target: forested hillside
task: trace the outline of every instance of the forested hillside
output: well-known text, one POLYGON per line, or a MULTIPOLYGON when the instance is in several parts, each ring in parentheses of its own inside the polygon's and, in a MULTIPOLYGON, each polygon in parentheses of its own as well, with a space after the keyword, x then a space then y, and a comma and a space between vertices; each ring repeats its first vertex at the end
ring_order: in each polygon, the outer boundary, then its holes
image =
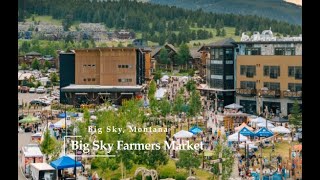
POLYGON ((289 3, 282 0, 150 0, 148 1, 156 4, 169 5, 190 9, 202 9, 207 12, 222 13, 222 14, 229 13, 247 15, 255 15, 283 21, 288 22, 294 24, 300 24, 301 26, 302 20, 302 12, 301 7, 292 3, 289 3))

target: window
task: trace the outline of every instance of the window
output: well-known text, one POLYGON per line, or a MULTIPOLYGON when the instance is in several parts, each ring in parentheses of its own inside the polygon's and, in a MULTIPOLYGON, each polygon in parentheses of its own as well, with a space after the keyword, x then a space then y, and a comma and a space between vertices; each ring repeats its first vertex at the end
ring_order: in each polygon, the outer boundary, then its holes
POLYGON ((86 80, 84 77, 83 81, 85 82, 86 80))
POLYGON ((290 77, 294 77, 294 75, 295 69, 294 71, 295 67, 293 66, 289 66, 288 69, 288 76, 290 77))
POLYGON ((245 55, 261 55, 261 49, 259 48, 246 48, 245 51, 245 55))
POLYGON ((295 77, 295 79, 302 79, 302 67, 300 66, 289 66, 288 69, 288 76, 291 77, 295 77))
POLYGON ((216 49, 212 49, 211 52, 211 59, 221 59, 222 61, 223 57, 223 49, 222 48, 218 49, 220 48, 214 48, 216 49))
POLYGON ((295 55, 295 48, 294 47, 292 48, 286 48, 285 56, 286 55, 295 55))
POLYGON ((275 79, 279 77, 280 75, 280 66, 264 66, 264 76, 268 76, 273 79, 275 79))
POLYGON ((240 75, 245 75, 246 67, 247 66, 241 65, 240 68, 240 75))
POLYGON ((91 78, 88 78, 88 81, 91 81, 91 78))
POLYGON ((264 87, 268 88, 270 90, 280 90, 280 83, 268 82, 264 82, 264 87))
POLYGON ((95 81, 95 78, 92 78, 92 81, 95 81))
POLYGON ((298 91, 302 91, 302 84, 300 83, 288 83, 288 90, 297 92, 298 91))
POLYGON ((128 68, 128 65, 125 65, 125 68, 128 68))
POLYGON ((234 57, 233 53, 233 49, 225 49, 225 59, 228 60, 232 60, 234 57))
POLYGON ((87 67, 86 63, 85 65, 84 63, 83 67, 87 67))
POLYGON ((221 64, 216 64, 212 66, 211 67, 211 72, 214 72, 211 74, 222 75, 223 75, 224 70, 224 66, 221 64))
POLYGON ((96 66, 97 65, 92 65, 92 68, 95 68, 96 66))
POLYGON ((132 68, 132 65, 128 65, 128 68, 132 68))
POLYGON ((119 79, 118 78, 118 82, 121 82, 123 80, 119 79))
POLYGON ((121 65, 121 68, 125 68, 125 65, 121 65))
POLYGON ((277 55, 285 55, 285 48, 275 48, 275 50, 274 54, 277 55))
POLYGON ((256 82, 252 81, 241 81, 240 84, 240 88, 243 89, 256 89, 256 82))
POLYGON ((211 79, 223 79, 223 76, 221 75, 211 75, 211 79))
POLYGON ((121 65, 118 65, 118 68, 121 68, 121 65))

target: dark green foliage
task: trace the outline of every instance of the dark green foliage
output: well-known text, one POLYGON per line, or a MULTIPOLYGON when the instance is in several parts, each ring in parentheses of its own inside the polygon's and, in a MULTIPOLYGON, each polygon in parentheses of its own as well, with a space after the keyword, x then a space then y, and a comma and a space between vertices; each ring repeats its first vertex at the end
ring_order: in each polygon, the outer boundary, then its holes
MULTIPOLYGON (((101 2, 85 0, 72 0, 68 1, 62 0, 44 0, 40 1, 36 0, 26 0, 25 3, 29 5, 25 7, 25 13, 18 13, 20 19, 26 18, 28 14, 49 15, 56 19, 62 19, 66 30, 74 21, 87 22, 98 22, 105 23, 109 28, 114 27, 118 29, 122 28, 131 29, 135 31, 147 32, 150 37, 145 39, 151 40, 154 37, 156 43, 160 39, 162 43, 164 38, 150 33, 156 31, 162 34, 167 31, 181 31, 178 36, 175 42, 179 45, 183 42, 188 42, 191 38, 191 33, 188 32, 189 27, 194 26, 196 23, 198 27, 214 27, 218 28, 229 27, 241 27, 242 30, 252 31, 259 26, 268 28, 271 27, 274 32, 278 32, 282 34, 293 34, 297 35, 301 33, 301 26, 293 25, 286 23, 251 15, 242 16, 231 14, 218 14, 205 12, 201 10, 193 11, 175 7, 163 6, 127 0, 101 2)), ((197 1, 197 5, 207 5, 208 0, 200 0, 204 3, 197 1)), ((228 2, 228 6, 239 6, 239 3, 228 2)), ((166 3, 179 3, 192 0, 186 0, 184 1, 169 1, 166 3)), ((23 5, 19 4, 18 11, 23 11, 23 5)), ((293 9, 287 10, 282 8, 283 13, 293 9)), ((271 7, 279 7, 277 4, 271 7)), ((168 41, 170 36, 166 36, 168 41)), ((192 5, 193 10, 196 6, 192 5)), ((213 6, 209 6, 210 8, 214 8, 213 6)), ((301 20, 301 12, 299 17, 301 20)), ((293 19, 290 15, 289 19, 293 19)), ((258 1, 262 3, 265 1, 258 1)), ((272 8, 267 9, 271 11, 272 8)))

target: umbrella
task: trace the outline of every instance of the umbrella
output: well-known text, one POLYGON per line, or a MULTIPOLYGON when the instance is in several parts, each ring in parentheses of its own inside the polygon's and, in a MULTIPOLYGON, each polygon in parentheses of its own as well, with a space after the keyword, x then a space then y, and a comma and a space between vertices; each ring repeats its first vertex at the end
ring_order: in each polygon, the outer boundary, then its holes
POLYGON ((272 132, 268 129, 264 127, 262 127, 262 128, 258 130, 255 132, 255 136, 262 137, 268 137, 273 136, 273 132, 272 132))
POLYGON ((199 128, 200 127, 195 126, 193 127, 188 131, 194 134, 197 134, 203 131, 199 128))
POLYGON ((287 134, 292 132, 289 130, 289 129, 282 126, 278 126, 276 127, 271 129, 272 132, 276 133, 287 134))
POLYGON ((174 135, 175 138, 191 138, 193 135, 193 133, 183 130, 180 131, 175 134, 174 135))
POLYGON ((269 128, 273 128, 276 127, 272 124, 268 122, 267 121, 267 125, 266 125, 265 121, 264 123, 260 123, 256 125, 259 127, 266 127, 267 126, 269 128))
POLYGON ((225 107, 225 108, 230 109, 239 109, 244 107, 242 106, 234 103, 226 106, 225 107))
POLYGON ((239 140, 242 141, 247 141, 248 139, 248 138, 240 134, 240 135, 237 133, 233 133, 235 134, 229 135, 227 139, 229 140, 227 141, 238 141, 238 135, 240 137, 239 140))
POLYGON ((28 116, 20 120, 19 123, 32 123, 42 121, 37 117, 33 117, 35 116, 28 115, 28 116))
POLYGON ((62 169, 76 167, 74 166, 78 167, 82 166, 81 162, 78 161, 74 162, 76 161, 68 156, 64 156, 60 157, 60 158, 56 160, 51 162, 50 165, 56 169, 62 169))

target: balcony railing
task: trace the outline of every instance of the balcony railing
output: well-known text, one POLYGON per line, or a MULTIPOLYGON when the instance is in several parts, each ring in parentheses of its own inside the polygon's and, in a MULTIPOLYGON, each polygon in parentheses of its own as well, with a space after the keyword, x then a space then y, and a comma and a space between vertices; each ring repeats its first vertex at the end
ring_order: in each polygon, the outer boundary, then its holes
POLYGON ((256 95, 256 89, 251 89, 237 88, 236 91, 237 96, 238 95, 252 97, 256 95))
POLYGON ((281 91, 279 90, 259 90, 260 97, 261 96, 265 98, 279 98, 281 94, 281 91))
POLYGON ((283 91, 283 97, 288 98, 297 99, 301 99, 302 97, 302 91, 283 91))

